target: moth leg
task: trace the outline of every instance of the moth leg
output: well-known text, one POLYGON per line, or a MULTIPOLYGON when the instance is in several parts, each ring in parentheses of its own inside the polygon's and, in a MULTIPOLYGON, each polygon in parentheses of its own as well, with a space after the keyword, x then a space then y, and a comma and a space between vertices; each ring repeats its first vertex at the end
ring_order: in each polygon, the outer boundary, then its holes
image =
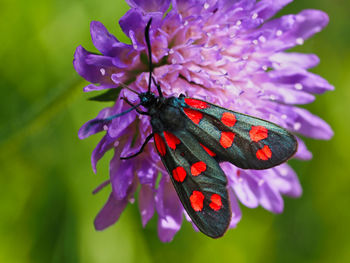
MULTIPOLYGON (((149 115, 149 113, 144 111, 142 111, 136 108, 136 110, 135 108, 136 112, 142 115, 149 115)), ((120 99, 122 99, 131 106, 133 106, 135 105, 131 103, 127 98, 123 97, 120 99)))
POLYGON ((132 158, 142 153, 143 151, 143 150, 149 141, 154 135, 152 132, 145 140, 145 141, 138 152, 132 155, 125 157, 120 157, 120 159, 124 160, 132 158))

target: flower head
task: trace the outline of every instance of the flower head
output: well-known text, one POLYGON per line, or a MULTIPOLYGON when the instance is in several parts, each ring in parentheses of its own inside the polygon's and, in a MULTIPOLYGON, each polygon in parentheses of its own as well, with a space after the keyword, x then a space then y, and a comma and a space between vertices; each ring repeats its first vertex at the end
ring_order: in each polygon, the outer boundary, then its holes
MULTIPOLYGON (((271 121, 299 135, 317 139, 329 139, 333 134, 332 130, 323 120, 297 105, 314 102, 315 96, 333 88, 326 80, 308 71, 319 63, 318 56, 285 51, 290 48, 301 44, 324 27, 328 22, 327 14, 316 10, 305 10, 295 15, 288 15, 272 19, 276 12, 292 0, 263 0, 259 1, 243 0, 232 1, 224 0, 154 0, 150 1, 136 0, 126 0, 131 8, 120 20, 121 29, 131 39, 131 44, 120 43, 100 22, 91 22, 92 41, 101 54, 90 53, 80 46, 75 50, 74 67, 79 74, 91 83, 83 89, 89 91, 109 89, 119 94, 114 106, 103 109, 95 119, 102 119, 123 112, 130 107, 124 98, 133 103, 138 103, 138 96, 127 89, 119 89, 124 83, 137 92, 146 92, 148 84, 147 48, 144 37, 144 31, 149 18, 153 20, 150 33, 154 66, 154 78, 160 84, 164 96, 177 96, 183 92, 188 96, 205 100, 233 110, 271 121)), ((156 211, 158 215, 158 230, 161 241, 170 241, 181 226, 184 210, 157 153, 152 144, 148 144, 141 155, 129 160, 121 160, 120 156, 127 156, 137 152, 148 135, 152 132, 148 116, 140 115, 133 111, 105 124, 96 125, 85 134, 86 128, 93 120, 84 125, 78 134, 81 139, 101 131, 105 134, 91 155, 94 172, 98 161, 108 150, 114 150, 114 156, 110 162, 110 182, 112 189, 109 199, 97 216, 95 222, 96 229, 101 230, 115 223, 128 203, 132 201, 139 187, 138 200, 143 226, 147 224, 156 211), (156 184, 158 176, 162 176, 160 182, 156 184)), ((286 163, 267 170, 241 170, 227 162, 220 164, 227 176, 232 213, 231 227, 235 227, 241 218, 238 201, 250 208, 261 206, 275 214, 283 211, 283 195, 298 197, 302 191, 296 174, 286 163)), ((302 140, 298 138, 299 148, 294 158, 307 160, 312 157, 302 140)))

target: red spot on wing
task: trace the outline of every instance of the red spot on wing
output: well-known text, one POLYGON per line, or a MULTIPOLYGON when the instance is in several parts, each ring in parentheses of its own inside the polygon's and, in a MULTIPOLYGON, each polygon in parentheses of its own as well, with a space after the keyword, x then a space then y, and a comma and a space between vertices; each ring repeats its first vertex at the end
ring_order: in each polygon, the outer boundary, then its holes
POLYGON ((165 131, 164 132, 164 136, 167 144, 171 149, 175 150, 178 143, 179 145, 181 141, 174 135, 172 133, 165 131))
POLYGON ((232 146, 235 135, 235 133, 231 132, 222 132, 221 134, 220 143, 224 148, 228 148, 232 146))
POLYGON ((195 124, 199 124, 200 120, 203 118, 203 114, 201 112, 187 108, 184 108, 184 111, 188 118, 192 120, 195 124))
POLYGON ((205 146, 201 144, 200 144, 203 148, 209 155, 213 157, 217 155, 205 146))
POLYGON ((176 168, 172 171, 173 178, 178 182, 183 182, 185 179, 187 174, 184 168, 180 166, 176 168))
POLYGON ((215 211, 217 211, 221 209, 222 207, 222 203, 221 196, 217 194, 213 194, 211 197, 211 203, 209 204, 210 208, 214 210, 215 211))
POLYGON ((236 116, 232 113, 228 112, 224 112, 221 119, 222 123, 229 127, 233 127, 235 124, 237 120, 236 121, 236 116))
POLYGON ((267 128, 266 128, 262 126, 252 126, 252 127, 249 133, 251 140, 255 142, 258 142, 262 140, 267 138, 268 136, 268 132, 267 128))
POLYGON ((209 108, 208 107, 208 103, 205 102, 200 100, 189 98, 185 98, 185 103, 194 108, 201 109, 209 108))
POLYGON ((202 211, 203 207, 204 196, 202 192, 198 191, 193 191, 192 195, 190 197, 190 202, 193 209, 198 212, 198 211, 202 211))
POLYGON ((165 144, 163 140, 159 134, 155 133, 154 136, 155 144, 158 151, 161 156, 164 156, 166 153, 166 148, 165 144))
POLYGON ((191 167, 191 173, 193 176, 197 176, 201 174, 202 172, 206 171, 207 167, 205 163, 201 161, 200 162, 194 163, 191 167))
POLYGON ((256 153, 256 155, 257 159, 266 161, 267 160, 271 158, 272 154, 272 152, 270 148, 268 148, 270 147, 266 145, 261 149, 259 149, 256 153))

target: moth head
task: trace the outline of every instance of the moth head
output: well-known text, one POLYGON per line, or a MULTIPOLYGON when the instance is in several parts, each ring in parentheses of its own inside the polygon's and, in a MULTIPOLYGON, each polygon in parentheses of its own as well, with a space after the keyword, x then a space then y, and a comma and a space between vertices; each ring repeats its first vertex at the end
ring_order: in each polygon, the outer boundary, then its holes
POLYGON ((149 92, 144 92, 139 95, 141 105, 147 108, 148 108, 153 105, 157 102, 157 97, 153 94, 155 93, 149 92))

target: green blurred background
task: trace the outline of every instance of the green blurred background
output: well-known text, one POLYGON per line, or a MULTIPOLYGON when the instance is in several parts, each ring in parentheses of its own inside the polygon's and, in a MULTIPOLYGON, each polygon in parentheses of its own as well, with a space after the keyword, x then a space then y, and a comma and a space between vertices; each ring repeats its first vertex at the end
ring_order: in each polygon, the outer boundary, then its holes
POLYGON ((322 63, 313 70, 327 79, 336 87, 336 91, 321 96, 307 108, 330 123, 336 133, 332 141, 319 141, 307 140, 307 144, 315 157, 309 162, 291 161, 300 178, 305 193, 298 199, 285 199, 285 212, 278 216, 262 209, 249 209, 242 206, 243 218, 237 229, 231 230, 220 240, 212 240, 197 232, 186 222, 172 243, 164 244, 158 241, 155 216, 144 230, 141 223, 137 205, 129 205, 117 224, 102 232, 96 232, 93 227, 93 219, 106 200, 109 191, 105 190, 93 197, 92 190, 108 176, 108 162, 111 157, 110 152, 101 161, 97 175, 93 174, 90 164, 90 154, 100 136, 94 136, 84 141, 78 140, 77 131, 82 124, 96 115, 99 110, 106 105, 87 101, 91 94, 83 94, 82 87, 87 84, 73 71, 72 60, 76 46, 81 44, 89 50, 96 51, 91 42, 89 31, 90 20, 99 20, 122 41, 128 41, 117 24, 118 20, 129 8, 123 0, 79 0, 36 1, 14 0, 1 2, 0 19, 0 84, 1 90, 0 121, 0 262, 162 262, 264 262, 350 262, 349 192, 350 172, 349 111, 350 91, 350 3, 346 0, 296 0, 279 14, 296 13, 308 7, 328 11, 331 21, 326 29, 305 43, 298 51, 318 54, 322 63))

